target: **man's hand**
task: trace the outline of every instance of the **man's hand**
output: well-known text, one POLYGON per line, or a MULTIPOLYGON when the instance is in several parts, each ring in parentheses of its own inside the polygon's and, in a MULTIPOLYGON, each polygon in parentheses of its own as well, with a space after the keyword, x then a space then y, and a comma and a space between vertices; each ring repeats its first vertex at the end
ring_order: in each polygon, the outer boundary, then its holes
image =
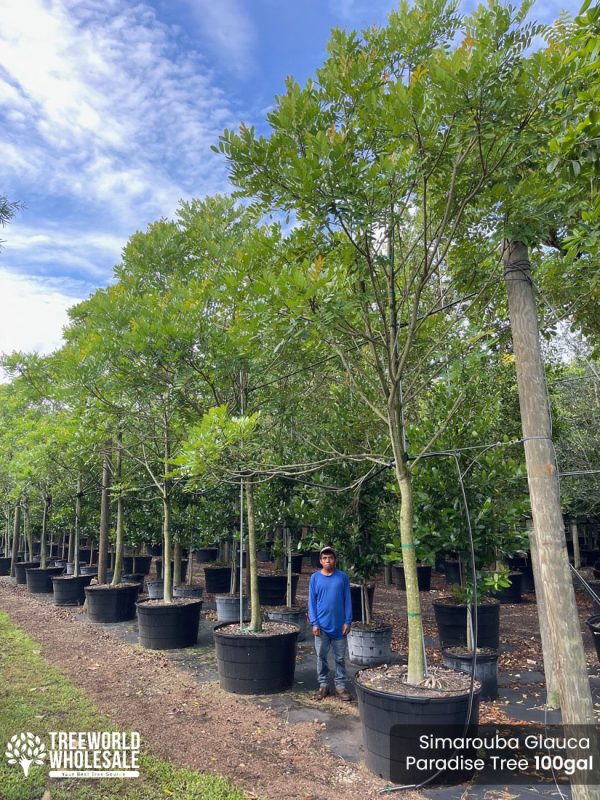
POLYGON ((320 627, 318 626, 314 626, 313 625, 312 630, 313 635, 318 636, 320 636, 320 627))
POLYGON ((344 624, 342 628, 342 632, 343 636, 347 636, 350 631, 351 627, 349 624, 344 624))

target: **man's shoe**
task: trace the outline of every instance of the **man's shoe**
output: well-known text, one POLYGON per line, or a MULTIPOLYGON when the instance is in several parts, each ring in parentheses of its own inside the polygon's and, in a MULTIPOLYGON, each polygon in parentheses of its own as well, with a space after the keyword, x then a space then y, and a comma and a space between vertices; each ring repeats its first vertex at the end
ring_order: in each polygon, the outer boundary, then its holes
POLYGON ((337 689, 336 694, 339 699, 345 702, 353 702, 353 696, 348 692, 346 688, 341 689, 337 689))
POLYGON ((320 701, 330 695, 330 691, 328 687, 326 686, 321 686, 318 691, 314 696, 315 701, 320 701))

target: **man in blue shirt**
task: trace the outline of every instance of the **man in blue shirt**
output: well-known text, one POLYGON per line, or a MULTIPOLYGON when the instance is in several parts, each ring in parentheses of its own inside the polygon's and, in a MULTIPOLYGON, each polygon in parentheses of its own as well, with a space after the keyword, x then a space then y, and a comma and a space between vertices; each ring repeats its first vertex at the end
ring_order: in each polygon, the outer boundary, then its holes
POLYGON ((328 682, 329 670, 328 657, 330 649, 333 651, 335 663, 335 684, 337 697, 346 702, 353 700, 346 688, 346 670, 345 663, 346 637, 350 630, 352 619, 352 609, 349 578, 343 571, 336 569, 336 552, 332 546, 324 546, 320 552, 321 570, 312 574, 309 585, 309 617, 315 639, 315 645, 319 686, 315 699, 321 700, 330 694, 328 682))

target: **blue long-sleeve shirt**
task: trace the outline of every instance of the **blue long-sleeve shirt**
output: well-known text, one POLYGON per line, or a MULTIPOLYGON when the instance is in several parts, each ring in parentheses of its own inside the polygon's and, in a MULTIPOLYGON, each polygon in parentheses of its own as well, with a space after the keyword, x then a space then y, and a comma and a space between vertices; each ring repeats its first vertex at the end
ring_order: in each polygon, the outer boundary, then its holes
POLYGON ((333 639, 343 639, 342 628, 344 624, 351 625, 352 621, 352 607, 349 578, 342 570, 335 569, 331 575, 325 575, 319 571, 315 572, 311 577, 309 585, 309 617, 312 627, 317 626, 333 639))

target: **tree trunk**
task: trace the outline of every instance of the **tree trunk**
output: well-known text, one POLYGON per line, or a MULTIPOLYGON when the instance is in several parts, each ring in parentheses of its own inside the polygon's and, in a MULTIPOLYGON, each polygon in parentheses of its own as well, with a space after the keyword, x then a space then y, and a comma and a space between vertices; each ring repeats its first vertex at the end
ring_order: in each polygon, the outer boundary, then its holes
POLYGON ((122 471, 122 446, 123 436, 122 429, 120 426, 117 436, 117 445, 115 471, 117 483, 119 484, 119 492, 117 500, 117 510, 115 540, 115 553, 113 567, 113 575, 111 585, 117 585, 120 583, 123 570, 123 553, 124 543, 123 539, 124 529, 124 499, 121 485, 122 471))
MULTIPOLYGON (((554 670, 561 700, 562 722, 567 725, 594 726, 594 713, 574 590, 570 572, 560 500, 555 452, 551 436, 551 423, 539 339, 538 323, 527 247, 519 242, 506 242, 503 254, 518 387, 528 480, 534 528, 532 533, 537 547, 537 555, 533 564, 536 586, 543 586, 545 606, 554 610, 548 619, 554 657, 554 670)), ((575 800, 600 797, 600 788, 581 785, 581 774, 573 775, 572 794, 575 800)))
POLYGON ((413 496, 411 476, 406 463, 406 455, 402 442, 401 426, 398 419, 399 411, 395 408, 390 410, 389 418, 391 439, 395 463, 395 470, 401 498, 400 517, 400 533, 406 590, 408 630, 408 671, 407 680, 409 684, 418 685, 425 677, 425 667, 421 608, 417 574, 416 556, 413 531, 413 496))
POLYGON ((74 571, 74 576, 79 576, 79 542, 81 522, 81 508, 82 486, 82 476, 79 474, 77 482, 76 500, 75 509, 75 518, 74 541, 73 555, 74 571))
POLYGON ((557 686, 554 665, 554 656, 548 614, 548 603, 543 582, 540 581, 541 569, 536 538, 533 532, 533 527, 529 527, 529 539, 537 606, 542 648, 546 686, 546 704, 549 709, 558 709, 560 705, 560 698, 557 686))
POLYGON ((33 562, 33 537, 31 529, 29 508, 28 497, 23 497, 24 535, 29 560, 33 562))
POLYGON ((247 549, 248 555, 248 563, 250 578, 250 592, 251 614, 250 628, 254 631, 258 631, 262 630, 261 619, 261 610, 258 591, 256 547, 256 540, 254 510, 253 489, 252 483, 248 480, 244 480, 244 487, 246 498, 248 537, 247 549))
POLYGON ((11 559, 10 576, 14 578, 16 574, 15 569, 15 565, 17 561, 20 531, 20 524, 21 508, 20 501, 15 504, 13 523, 12 557, 11 559))
POLYGON ((171 542, 170 519, 170 502, 169 489, 166 480, 163 486, 163 597, 166 603, 171 603, 173 599, 173 585, 171 569, 171 552, 172 546, 171 542))
POLYGON ((176 536, 173 548, 173 585, 178 587, 181 583, 181 558, 182 560, 181 545, 178 536, 176 536))
POLYGON ((46 541, 49 517, 51 500, 49 496, 45 493, 43 500, 43 510, 42 523, 40 547, 40 567, 44 570, 47 566, 47 554, 46 541))
POLYGON ((105 584, 106 580, 108 545, 108 536, 110 509, 109 501, 111 477, 111 459, 110 454, 112 442, 108 441, 105 447, 103 462, 100 517, 99 539, 98 546, 98 580, 99 584, 105 584))

